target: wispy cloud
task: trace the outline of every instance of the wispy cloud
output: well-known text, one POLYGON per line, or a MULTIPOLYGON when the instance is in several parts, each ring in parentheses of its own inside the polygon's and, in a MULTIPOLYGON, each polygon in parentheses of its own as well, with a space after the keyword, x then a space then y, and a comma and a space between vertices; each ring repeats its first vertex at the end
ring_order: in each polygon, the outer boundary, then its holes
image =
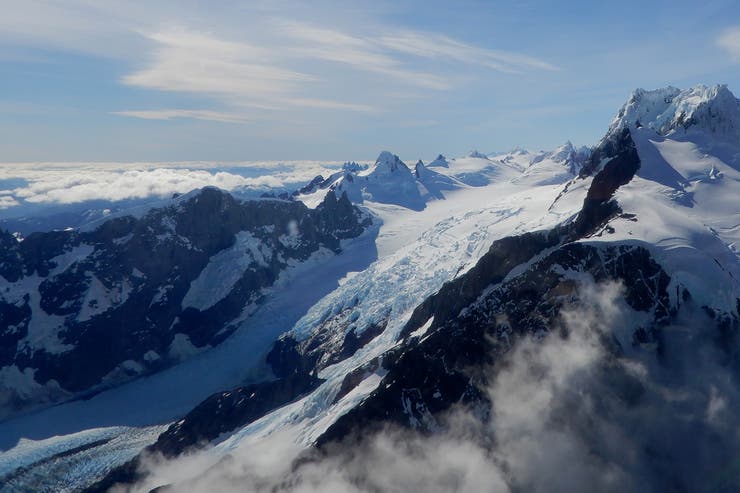
MULTIPOLYGON (((123 84, 152 89, 200 94, 217 97, 235 107, 251 107, 270 110, 278 110, 299 107, 366 112, 376 111, 366 104, 304 96, 312 91, 306 89, 306 84, 318 81, 321 77, 279 66, 275 61, 286 58, 284 48, 268 48, 251 43, 228 41, 203 33, 182 28, 152 34, 147 37, 156 44, 151 60, 147 66, 123 77, 123 84)), ((221 121, 242 122, 247 119, 239 115, 203 110, 188 112, 181 110, 147 111, 121 111, 116 113, 128 116, 163 119, 186 117, 221 121)))
POLYGON ((27 44, 124 60, 132 67, 119 81, 124 85, 144 89, 185 94, 197 98, 198 110, 107 108, 121 115, 138 118, 167 120, 182 118, 242 123, 247 121, 285 117, 285 111, 303 109, 360 112, 377 112, 392 108, 400 93, 429 94, 458 88, 462 82, 483 74, 468 69, 482 69, 509 74, 535 70, 555 70, 551 63, 524 54, 493 50, 440 34, 413 30, 408 24, 394 26, 371 14, 349 30, 344 23, 310 20, 298 9, 291 9, 294 15, 275 15, 273 10, 253 6, 217 12, 167 1, 155 6, 149 2, 134 2, 125 8, 111 1, 68 0, 64 7, 52 0, 29 0, 0 20, 0 38, 27 44), (244 19, 238 23, 228 17, 227 12, 244 19))
POLYGON ((545 61, 518 53, 493 50, 473 46, 443 35, 410 31, 402 31, 397 33, 381 36, 378 42, 383 46, 395 51, 426 58, 446 59, 472 65, 478 65, 502 72, 509 73, 519 73, 525 70, 558 70, 557 67, 545 61))
MULTIPOLYGON (((303 22, 276 20, 270 35, 256 33, 253 41, 230 40, 182 27, 144 35, 154 45, 147 64, 122 78, 123 84, 162 91, 185 92, 214 97, 235 107, 248 107, 266 110, 288 110, 292 108, 308 108, 364 112, 383 111, 377 106, 363 101, 364 91, 349 92, 350 100, 318 95, 326 91, 329 82, 363 73, 379 74, 378 89, 397 91, 398 87, 410 87, 417 91, 445 91, 456 86, 461 77, 416 69, 418 60, 433 60, 479 67, 506 73, 518 73, 529 70, 557 70, 552 64, 529 56, 477 47, 446 36, 403 30, 386 29, 378 35, 359 35, 303 22), (337 66, 331 74, 316 67, 316 61, 337 66)), ((161 112, 122 111, 118 114, 146 118, 161 118, 161 112)), ((173 114, 165 118, 183 117, 222 120, 205 114, 173 114)))
POLYGON ((438 90, 444 90, 452 87, 450 80, 446 78, 426 72, 411 70, 405 67, 401 60, 392 56, 382 44, 371 38, 365 38, 330 29, 299 23, 288 23, 282 29, 288 36, 296 38, 302 44, 292 50, 296 55, 343 64, 358 70, 383 74, 410 85, 438 90))
POLYGON ((146 88, 173 91, 180 91, 241 98, 256 96, 273 98, 291 89, 295 83, 313 80, 312 76, 263 62, 267 56, 263 49, 249 43, 225 41, 202 33, 181 28, 152 34, 147 37, 155 43, 152 59, 146 67, 123 77, 123 83, 146 88))
POLYGON ((228 123, 249 123, 247 118, 239 114, 205 110, 171 109, 165 109, 163 110, 130 110, 113 112, 113 114, 132 117, 149 120, 169 120, 181 118, 195 119, 228 123))
POLYGON ((740 61, 740 27, 733 27, 723 32, 717 39, 717 45, 725 50, 734 61, 740 61))

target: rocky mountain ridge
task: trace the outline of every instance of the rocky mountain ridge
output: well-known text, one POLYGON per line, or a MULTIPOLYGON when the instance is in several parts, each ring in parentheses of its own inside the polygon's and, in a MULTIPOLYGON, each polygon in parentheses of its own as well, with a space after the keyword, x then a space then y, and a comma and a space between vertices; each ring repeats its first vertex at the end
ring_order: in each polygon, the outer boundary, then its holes
POLYGON ((96 391, 168 367, 227 339, 243 317, 248 317, 269 293, 270 286, 290 267, 309 260, 315 254, 338 252, 342 240, 359 236, 372 220, 351 205, 347 198, 330 192, 316 209, 309 209, 301 203, 272 200, 240 202, 221 190, 208 188, 176 199, 170 207, 151 210, 140 219, 125 216, 106 221, 90 231, 72 230, 33 234, 20 242, 4 231, 0 237, 3 247, 0 263, 0 339, 3 343, 0 361, 3 393, 3 414, 96 391))

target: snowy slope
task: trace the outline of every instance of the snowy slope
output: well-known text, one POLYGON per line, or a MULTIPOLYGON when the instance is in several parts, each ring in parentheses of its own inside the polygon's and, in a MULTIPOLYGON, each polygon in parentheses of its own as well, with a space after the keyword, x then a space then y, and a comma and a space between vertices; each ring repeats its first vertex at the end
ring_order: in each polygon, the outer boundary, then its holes
POLYGON ((378 157, 371 168, 354 173, 346 172, 338 182, 333 185, 338 194, 346 193, 350 200, 356 203, 362 203, 366 201, 399 205, 405 208, 416 210, 423 210, 424 204, 415 177, 409 168, 399 158, 388 151, 384 151, 378 157))
POLYGON ((727 162, 712 154, 713 150, 701 145, 701 139, 694 138, 691 142, 661 137, 648 129, 635 129, 632 134, 643 163, 637 177, 618 191, 616 198, 625 213, 637 214, 638 220, 618 219, 608 223, 615 231, 607 237, 609 241, 642 242, 649 245, 656 257, 672 277, 675 291, 678 285, 688 288, 697 302, 720 312, 729 313, 738 311, 737 300, 740 296, 740 253, 738 249, 740 237, 740 145, 734 157, 727 162))
MULTIPOLYGON (((396 206, 406 210, 421 211, 431 202, 448 198, 449 193, 457 190, 506 183, 519 176, 530 166, 533 156, 525 151, 515 151, 492 159, 478 152, 453 159, 448 159, 441 155, 427 165, 419 160, 412 170, 394 154, 383 150, 374 164, 366 169, 345 166, 344 170, 301 189, 295 196, 310 207, 315 207, 329 190, 334 190, 338 194, 346 193, 352 202, 366 205, 371 208, 378 207, 396 206)), ((554 165, 543 173, 548 174, 553 170, 557 171, 556 176, 549 178, 549 184, 561 183, 572 178, 577 169, 571 165, 571 156, 559 149, 552 152, 554 165)))

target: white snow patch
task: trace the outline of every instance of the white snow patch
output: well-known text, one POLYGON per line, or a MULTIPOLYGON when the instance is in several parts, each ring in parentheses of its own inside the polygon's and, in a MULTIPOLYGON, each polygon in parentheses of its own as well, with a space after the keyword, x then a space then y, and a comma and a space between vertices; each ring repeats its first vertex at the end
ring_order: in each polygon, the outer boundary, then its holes
POLYGON ((64 327, 65 318, 57 315, 49 315, 41 308, 40 303, 41 296, 37 288, 28 292, 29 298, 29 303, 32 313, 28 328, 27 336, 19 342, 19 347, 25 346, 35 350, 41 349, 53 354, 59 354, 71 350, 74 346, 62 343, 59 337, 59 333, 64 327))
POLYGON ((288 224, 286 229, 286 233, 280 236, 278 240, 282 245, 288 248, 296 249, 299 248, 302 242, 298 222, 292 219, 288 224))
POLYGON ((149 306, 166 303, 168 299, 168 294, 170 290, 174 288, 174 285, 170 284, 165 284, 167 285, 162 285, 158 287, 158 291, 153 296, 149 306))
POLYGON ((193 345, 188 335, 180 333, 176 333, 168 349, 168 354, 170 357, 181 361, 189 358, 207 349, 207 346, 199 348, 193 345))
POLYGON ((410 338, 417 337, 421 337, 426 333, 433 323, 434 319, 433 315, 423 325, 414 331, 410 334, 409 335, 410 338))
POLYGON ((76 319, 80 322, 88 321, 95 316, 99 315, 125 302, 132 291, 132 287, 129 281, 126 279, 110 288, 105 285, 91 272, 86 273, 89 279, 89 286, 76 319))
POLYGON ((113 239, 113 243, 117 245, 123 245, 129 242, 133 237, 133 233, 130 233, 126 235, 118 238, 113 239))
POLYGON ((76 262, 82 261, 94 251, 94 246, 85 244, 81 244, 72 248, 68 251, 51 259, 51 262, 55 264, 55 266, 50 272, 48 277, 51 277, 64 271, 76 262))
POLYGON ((158 353, 152 350, 148 350, 143 356, 144 361, 148 362, 152 362, 156 361, 160 359, 160 357, 158 353))
POLYGON ((236 234, 236 239, 234 245, 214 255, 196 279, 192 281, 189 289, 182 301, 182 308, 192 307, 202 311, 206 310, 228 295, 247 269, 254 265, 268 266, 273 254, 272 250, 250 232, 243 231, 236 234))

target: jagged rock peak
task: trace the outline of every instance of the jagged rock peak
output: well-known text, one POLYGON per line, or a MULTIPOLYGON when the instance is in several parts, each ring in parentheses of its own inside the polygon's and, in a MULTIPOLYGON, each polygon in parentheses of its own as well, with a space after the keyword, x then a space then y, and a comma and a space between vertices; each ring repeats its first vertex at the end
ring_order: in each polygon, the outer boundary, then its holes
POLYGON ((430 172, 424 164, 422 160, 420 158, 415 165, 414 168, 414 174, 417 179, 420 179, 428 175, 430 172))
POLYGON ((201 214, 213 214, 222 212, 236 207, 239 201, 228 192, 215 186, 207 186, 200 189, 197 189, 173 199, 174 204, 177 205, 180 212, 187 211, 197 212, 201 214))
POLYGON ((575 147, 570 141, 566 141, 566 143, 554 149, 550 154, 553 161, 560 162, 583 162, 590 156, 591 150, 589 147, 585 146, 575 147))
POLYGON ((348 161, 343 164, 342 169, 343 171, 356 173, 365 170, 369 167, 367 164, 360 164, 354 161, 348 161))
POLYGON ((443 154, 439 154, 434 160, 427 165, 427 167, 440 167, 449 168, 449 163, 447 159, 443 154))
POLYGON ((534 166, 548 159, 556 163, 560 163, 568 168, 571 173, 578 174, 583 165, 587 162, 591 155, 592 149, 586 146, 576 147, 570 141, 566 141, 563 145, 557 147, 551 151, 543 151, 535 155, 531 160, 529 165, 534 166))
POLYGON ((477 150, 472 150, 467 156, 471 158, 488 159, 488 156, 482 153, 481 153, 477 150))
POLYGON ((382 151, 376 160, 374 167, 372 172, 390 173, 405 169, 406 171, 410 171, 404 162, 397 156, 388 151, 382 151))
POLYGON ((691 128, 695 128, 710 132, 722 138, 728 138, 736 141, 740 139, 740 102, 725 85, 716 85, 712 86, 698 85, 685 90, 669 86, 665 88, 653 90, 636 89, 615 116, 610 126, 607 137, 627 127, 632 128, 647 127, 664 136, 691 128))

